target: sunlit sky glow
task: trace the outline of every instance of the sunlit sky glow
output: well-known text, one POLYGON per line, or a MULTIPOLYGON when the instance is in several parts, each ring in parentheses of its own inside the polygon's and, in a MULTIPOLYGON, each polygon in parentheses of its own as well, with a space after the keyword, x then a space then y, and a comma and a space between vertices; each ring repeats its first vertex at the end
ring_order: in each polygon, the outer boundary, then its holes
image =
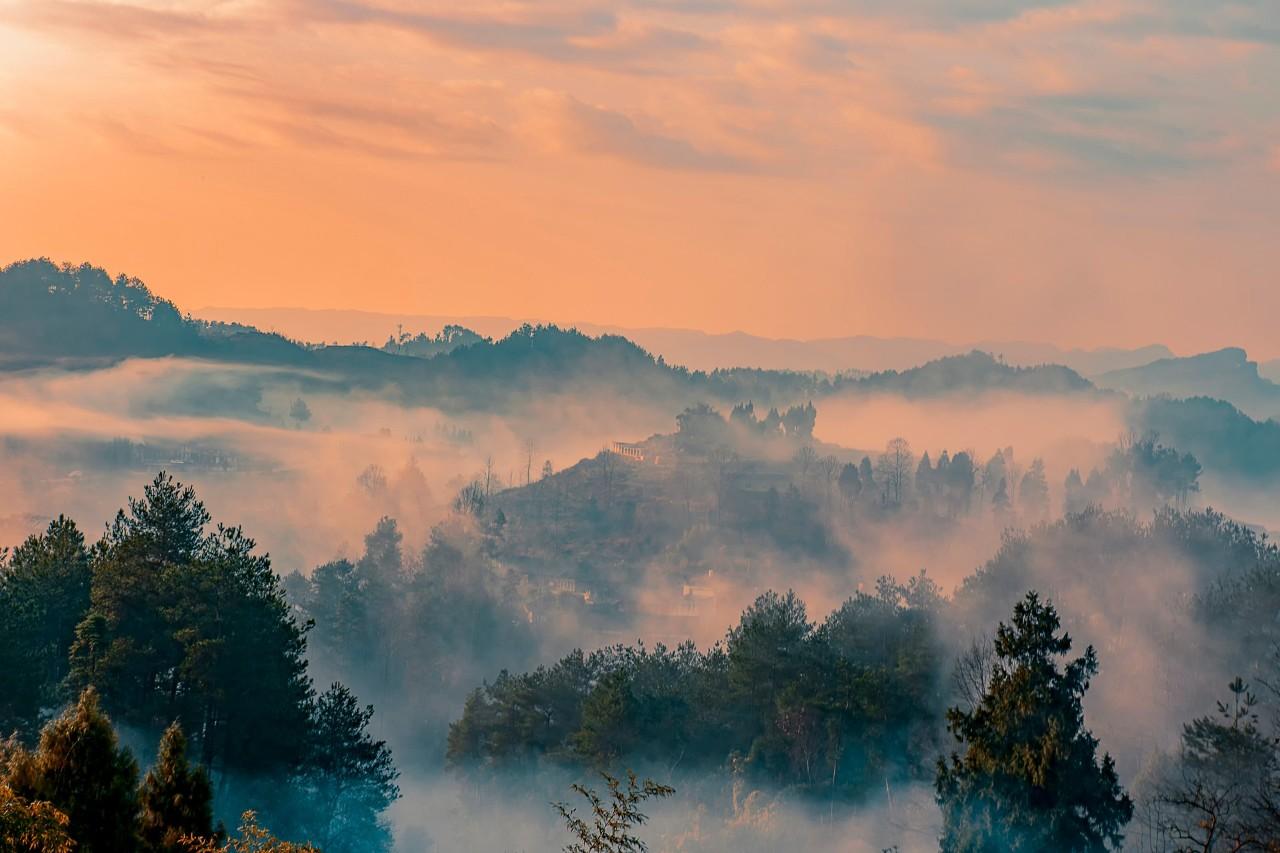
POLYGON ((1272 0, 568 0, 440 2, 435 0, 0 0, 0 260, 44 255, 136 274, 189 310, 206 305, 341 307, 414 313, 505 315, 809 337, 862 334, 1043 340, 1082 346, 1164 343, 1185 352, 1236 343, 1260 357, 1280 356, 1274 328, 1280 296, 1280 5, 1272 0))

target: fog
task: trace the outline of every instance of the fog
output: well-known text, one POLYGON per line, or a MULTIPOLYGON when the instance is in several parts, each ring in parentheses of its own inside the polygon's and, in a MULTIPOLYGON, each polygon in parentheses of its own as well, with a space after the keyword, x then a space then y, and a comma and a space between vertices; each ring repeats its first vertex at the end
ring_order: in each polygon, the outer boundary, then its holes
MULTIPOLYGON (((433 683, 357 681, 361 698, 378 708, 373 730, 390 742, 401 770, 402 798, 390 812, 399 851, 552 851, 564 845, 564 829, 548 802, 570 797, 567 785, 590 776, 587 767, 553 762, 526 775, 473 777, 444 767, 444 734, 472 690, 504 669, 519 672, 552 662, 576 648, 691 641, 704 652, 720 643, 745 609, 765 590, 794 590, 817 623, 856 593, 872 594, 880 577, 932 579, 951 605, 938 627, 947 659, 938 689, 949 695, 950 660, 974 640, 990 635, 1025 591, 1034 587, 1056 604, 1078 652, 1096 646, 1102 666, 1086 698, 1086 719, 1129 783, 1154 756, 1175 748, 1183 722, 1208 708, 1227 677, 1232 642, 1195 624, 1186 605, 1213 579, 1178 553, 1158 545, 1087 552, 1071 541, 1030 551, 1018 574, 975 585, 973 575, 1021 534, 1062 516, 1066 472, 1105 466, 1127 428, 1127 400, 1119 396, 992 393, 913 400, 885 393, 820 400, 811 446, 843 465, 879 455, 890 440, 905 437, 916 455, 966 452, 981 466, 998 451, 1007 453, 1010 480, 1041 458, 1050 488, 1041 516, 995 513, 987 489, 966 512, 885 510, 882 498, 843 498, 834 481, 791 476, 794 499, 826 533, 823 547, 797 548, 730 519, 722 490, 726 464, 788 466, 807 440, 733 432, 731 464, 684 450, 676 467, 633 465, 605 451, 614 441, 671 441, 678 401, 631 403, 625 393, 548 393, 503 410, 460 413, 402 403, 394 392, 352 391, 323 373, 168 358, 129 361, 93 371, 41 370, 0 376, 0 543, 15 544, 62 512, 92 535, 160 468, 195 486, 216 521, 244 526, 283 577, 341 558, 358 561, 379 518, 396 519, 407 571, 430 572, 430 543, 452 540, 517 592, 523 641, 510 648, 484 637, 451 654, 449 679, 433 683), (592 515, 600 553, 556 551, 575 531, 577 507, 592 515), (477 481, 503 520, 460 512, 454 496, 477 481), (671 537, 604 559, 619 538, 653 538, 641 522, 671 537), (578 579, 568 596, 545 591, 562 576, 578 579), (618 521, 652 506, 663 521, 618 521)), ((650 804, 645 836, 654 851, 936 850, 940 816, 928 782, 891 774, 856 802, 820 801, 720 770, 677 770, 659 765, 646 769, 679 789, 675 799, 650 804)), ((1267 497, 1207 472, 1194 502, 1217 504, 1268 526, 1278 523, 1267 497)), ((316 679, 353 676, 313 642, 311 656, 316 679)), ((1146 523, 1154 507, 1118 502, 1146 523)))
POLYGON ((502 485, 521 483, 531 465, 536 476, 546 461, 558 469, 597 452, 615 438, 667 426, 671 414, 627 403, 623 398, 585 402, 569 397, 538 400, 505 417, 482 414, 449 416, 431 407, 401 405, 377 394, 324 390, 325 375, 186 359, 134 359, 97 371, 50 370, 0 375, 0 479, 4 489, 0 526, 5 542, 15 542, 61 512, 77 519, 90 531, 100 528, 156 470, 163 469, 196 486, 216 519, 244 526, 284 572, 353 553, 380 516, 395 516, 411 543, 421 546, 430 527, 442 519, 458 489, 487 470, 502 485), (154 459, 104 460, 109 443, 121 440, 154 448, 154 459), (369 492, 356 479, 373 465, 388 477, 387 489, 369 492), (303 398, 312 415, 301 424, 288 416, 292 402, 303 398), (410 490, 404 475, 411 466, 421 470, 423 484, 410 490), (192 459, 193 453, 216 454, 218 459, 192 459))

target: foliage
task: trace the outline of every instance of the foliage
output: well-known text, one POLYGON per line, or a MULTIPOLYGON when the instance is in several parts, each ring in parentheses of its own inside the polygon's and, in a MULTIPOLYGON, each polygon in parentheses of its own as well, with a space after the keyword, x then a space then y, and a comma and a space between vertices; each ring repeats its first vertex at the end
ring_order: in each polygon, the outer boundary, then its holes
POLYGON ((1060 670, 1055 659, 1071 651, 1070 637, 1057 634, 1060 624, 1056 610, 1032 591, 1015 608, 1012 624, 1000 624, 994 644, 996 658, 982 702, 970 712, 956 707, 947 712, 948 728, 965 749, 938 763, 935 791, 945 819, 941 844, 946 853, 1003 850, 1099 851, 1120 848, 1123 828, 1133 814, 1133 804, 1120 786, 1111 756, 1096 760, 1097 741, 1083 725, 1082 697, 1098 664, 1092 647, 1060 670))
POLYGON ((59 704, 62 684, 68 673, 68 654, 75 637, 75 627, 90 606, 90 559, 83 537, 73 521, 61 516, 50 523, 43 534, 31 536, 13 552, 6 563, 0 559, 0 669, 6 673, 6 688, 0 692, 0 731, 18 731, 29 740, 34 737, 42 722, 42 709, 59 704))
POLYGON ((138 848, 138 768, 129 751, 118 745, 113 725, 100 708, 98 696, 92 689, 81 694, 78 703, 45 727, 34 752, 10 742, 6 751, 5 783, 16 795, 29 802, 45 802, 67 816, 67 832, 75 842, 77 850, 86 853, 135 853, 138 848))
POLYGON ((144 848, 153 853, 182 853, 182 838, 196 837, 213 838, 212 789, 207 773, 202 767, 191 767, 187 757, 187 740, 179 724, 173 723, 165 732, 160 742, 156 764, 147 772, 139 794, 141 809, 141 832, 144 848))
POLYGON ((298 844, 280 840, 259 824, 256 813, 252 811, 247 811, 242 814, 238 836, 227 839, 224 844, 206 838, 190 837, 183 840, 185 853, 321 853, 321 849, 308 844, 298 844))
POLYGON ((1156 793, 1159 824, 1179 849, 1211 852, 1248 850, 1271 851, 1280 849, 1280 741, 1262 732, 1255 709, 1257 699, 1238 676, 1229 686, 1231 702, 1217 704, 1218 717, 1203 716, 1185 725, 1176 768, 1159 782, 1156 793))
POLYGON ((399 795, 391 753, 385 742, 373 739, 367 731, 373 712, 372 706, 361 707, 353 694, 340 684, 335 684, 317 698, 311 730, 311 752, 303 780, 308 815, 303 822, 309 827, 308 834, 330 853, 343 853, 390 848, 390 831, 380 820, 380 815, 399 795))
POLYGON ((518 676, 504 672, 469 697, 460 718, 449 728, 448 759, 453 766, 476 770, 534 766, 543 761, 602 767, 638 760, 705 768, 722 767, 736 754, 743 772, 799 790, 857 796, 886 775, 923 773, 941 706, 941 651, 935 635, 936 613, 943 603, 935 585, 922 575, 904 586, 882 579, 875 595, 857 594, 819 626, 809 623, 803 603, 793 594, 763 593, 721 643, 704 653, 687 643, 674 649, 616 646, 586 655, 578 651, 551 665, 518 676))
POLYGON ((90 607, 71 650, 71 681, 76 687, 95 686, 107 707, 125 723, 159 731, 176 719, 186 731, 197 733, 194 745, 202 763, 211 769, 253 772, 288 769, 303 757, 297 733, 305 731, 311 690, 306 671, 304 631, 291 614, 278 579, 267 558, 254 553, 255 543, 238 528, 204 529, 211 517, 192 491, 161 472, 112 524, 94 560, 90 607))
POLYGON ((68 817, 47 802, 28 802, 17 796, 7 784, 0 782, 0 849, 12 853, 72 853, 76 845, 67 832, 68 817))
POLYGON ((565 853, 643 853, 648 849, 647 845, 632 833, 648 819, 640 809, 641 804, 649 799, 670 797, 675 792, 674 788, 645 779, 641 784, 633 771, 628 771, 625 790, 619 779, 606 773, 601 773, 609 793, 604 796, 580 783, 573 784, 571 788, 586 799, 591 809, 591 824, 577 816, 576 809, 563 802, 553 804, 577 841, 566 846, 565 853))

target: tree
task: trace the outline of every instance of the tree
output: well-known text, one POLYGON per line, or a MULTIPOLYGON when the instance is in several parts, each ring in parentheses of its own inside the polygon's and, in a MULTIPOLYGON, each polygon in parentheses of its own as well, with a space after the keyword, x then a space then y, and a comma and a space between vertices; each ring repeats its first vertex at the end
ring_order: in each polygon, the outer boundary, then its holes
POLYGON ((915 484, 916 490, 922 502, 929 508, 932 504, 936 490, 934 469, 928 452, 926 451, 922 456, 915 474, 915 484))
POLYGON ((136 853, 138 846, 138 767, 128 750, 120 746, 110 720, 101 710, 96 692, 86 689, 75 705, 44 727, 37 748, 32 752, 11 744, 7 752, 6 783, 16 795, 30 802, 46 802, 68 817, 67 831, 81 853, 136 853))
POLYGON ((864 456, 860 462, 858 470, 862 488, 862 493, 871 496, 871 500, 876 500, 878 483, 876 483, 872 463, 869 456, 864 456))
POLYGON ((238 528, 221 526, 206 533, 209 515, 192 490, 162 474, 115 520, 94 559, 90 610, 77 629, 70 680, 75 687, 95 686, 109 712, 122 722, 158 734, 175 719, 190 733, 200 762, 213 773, 235 769, 254 775, 288 770, 299 759, 312 689, 306 674, 304 629, 297 623, 268 558, 253 552, 257 545, 238 528))
POLYGON ((952 516, 969 511, 977 474, 971 453, 960 451, 951 458, 945 470, 944 485, 950 512, 952 516))
POLYGON ((1218 718, 1203 716, 1184 726, 1179 767, 1158 786, 1157 799, 1166 814, 1164 827, 1171 838, 1185 849, 1210 853, 1249 850, 1272 851, 1280 848, 1280 813, 1269 807, 1280 784, 1277 780, 1280 764, 1277 741, 1261 732, 1255 710, 1256 698, 1239 676, 1229 684, 1232 701, 1217 704, 1218 718))
POLYGON ((388 480, 384 469, 376 464, 370 464, 356 478, 357 485, 370 497, 379 497, 386 494, 388 487, 388 480))
POLYGON ((1069 515, 1081 513, 1089 504, 1085 485, 1077 468, 1071 468, 1064 481, 1064 513, 1069 515))
POLYGON ((855 502, 860 494, 863 487, 857 466, 848 462, 841 470, 838 481, 838 487, 841 494, 847 502, 851 504, 855 502))
POLYGON ((947 853, 1007 850, 1101 851, 1120 848, 1123 828, 1133 814, 1133 803, 1120 786, 1112 757, 1096 761, 1097 741, 1083 725, 1082 697, 1098 667, 1093 647, 1060 669, 1055 659, 1071 651, 1071 638, 1057 633, 1061 624, 1056 610, 1032 591, 1015 607, 1012 625, 1000 624, 995 641, 995 657, 986 694, 975 710, 949 709, 948 729, 965 750, 937 763, 936 792, 944 821, 941 849, 947 853))
POLYGON ((730 629, 726 641, 728 690, 734 695, 742 698, 746 717, 739 723, 745 726, 748 738, 768 725, 774 710, 774 700, 785 684, 792 680, 799 665, 804 659, 813 627, 808 620, 804 602, 790 590, 784 596, 770 590, 759 596, 742 615, 739 624, 730 629))
POLYGON ((801 483, 802 487, 807 486, 808 479, 818 464, 818 457, 816 452, 810 444, 804 444, 793 455, 793 463, 799 467, 801 483))
POLYGON ((309 834, 326 853, 353 853, 371 850, 389 850, 391 839, 389 828, 380 821, 381 813, 400 796, 391 753, 385 742, 373 739, 367 729, 373 714, 372 706, 360 706, 357 699, 346 687, 336 683, 317 698, 311 726, 311 747, 303 779, 308 805, 309 834))
POLYGON ((899 437, 891 440, 877 463, 877 467, 883 491, 883 500, 888 505, 896 507, 901 506, 910 487, 911 468, 914 460, 909 443, 904 439, 899 437))
POLYGON ((1019 502, 1023 512, 1027 517, 1033 520, 1042 520, 1048 512, 1049 498, 1048 484, 1043 459, 1036 458, 1022 478, 1018 493, 1019 502))
POLYGON ((289 416, 300 427, 311 419, 312 415, 311 411, 307 403, 300 397, 294 400, 290 407, 289 416))
POLYGON ((238 837, 229 839, 224 845, 214 840, 202 838, 185 838, 183 850, 187 853, 322 853, 319 849, 309 844, 297 844, 279 840, 259 824, 255 812, 247 811, 242 814, 238 837))
POLYGON ((0 732, 18 731, 33 740, 42 722, 41 709, 61 704, 60 690, 68 672, 68 656, 75 639, 76 626, 90 606, 90 563, 83 536, 72 520, 60 516, 49 524, 44 534, 31 536, 14 551, 7 562, 0 560, 0 666, 6 674, 6 688, 0 692, 0 732))
POLYGON ((12 853, 71 853, 75 848, 75 843, 67 832, 68 817, 47 802, 28 802, 17 796, 7 784, 0 783, 0 849, 12 853))
POLYGON ((484 484, 480 479, 476 479, 464 486, 455 497, 452 506, 454 513, 480 518, 484 513, 488 500, 484 484))
POLYGON ((812 437, 817 415, 816 409, 810 401, 803 406, 792 406, 781 417, 781 424, 786 434, 792 437, 803 439, 808 439, 812 437))
POLYGON ((998 481, 992 497, 992 508, 998 515, 1002 515, 1008 512, 1010 506, 1007 479, 1002 476, 998 481))
POLYGON ((647 845, 632 833, 648 819, 639 806, 648 799, 670 797, 674 792, 674 788, 645 779, 641 784, 632 770, 627 772, 627 786, 624 790, 619 779, 606 773, 601 773, 608 790, 607 799, 585 785, 575 783, 570 787, 588 801, 591 809, 591 824, 576 816, 576 809, 563 802, 553 804, 577 840, 563 848, 566 853, 643 853, 648 849, 647 845))
POLYGON ((181 853, 185 848, 183 838, 214 838, 212 811, 213 792, 207 773, 202 767, 191 767, 187 757, 187 740, 180 726, 175 722, 165 732, 160 742, 156 764, 148 771, 139 793, 141 809, 141 834, 144 848, 152 853, 181 853))

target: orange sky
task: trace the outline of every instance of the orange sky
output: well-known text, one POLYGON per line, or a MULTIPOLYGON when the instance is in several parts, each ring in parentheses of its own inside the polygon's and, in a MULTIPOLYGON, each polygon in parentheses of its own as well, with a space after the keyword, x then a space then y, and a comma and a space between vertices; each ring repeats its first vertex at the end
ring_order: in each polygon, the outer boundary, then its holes
POLYGON ((726 0, 417 0, 0 0, 0 262, 42 255, 135 274, 184 307, 293 305, 439 314, 492 314, 810 337, 856 334, 1041 340, 1083 346, 1165 343, 1184 352, 1235 343, 1264 358, 1280 356, 1275 324, 1280 302, 1280 4, 1270 0, 726 0))

